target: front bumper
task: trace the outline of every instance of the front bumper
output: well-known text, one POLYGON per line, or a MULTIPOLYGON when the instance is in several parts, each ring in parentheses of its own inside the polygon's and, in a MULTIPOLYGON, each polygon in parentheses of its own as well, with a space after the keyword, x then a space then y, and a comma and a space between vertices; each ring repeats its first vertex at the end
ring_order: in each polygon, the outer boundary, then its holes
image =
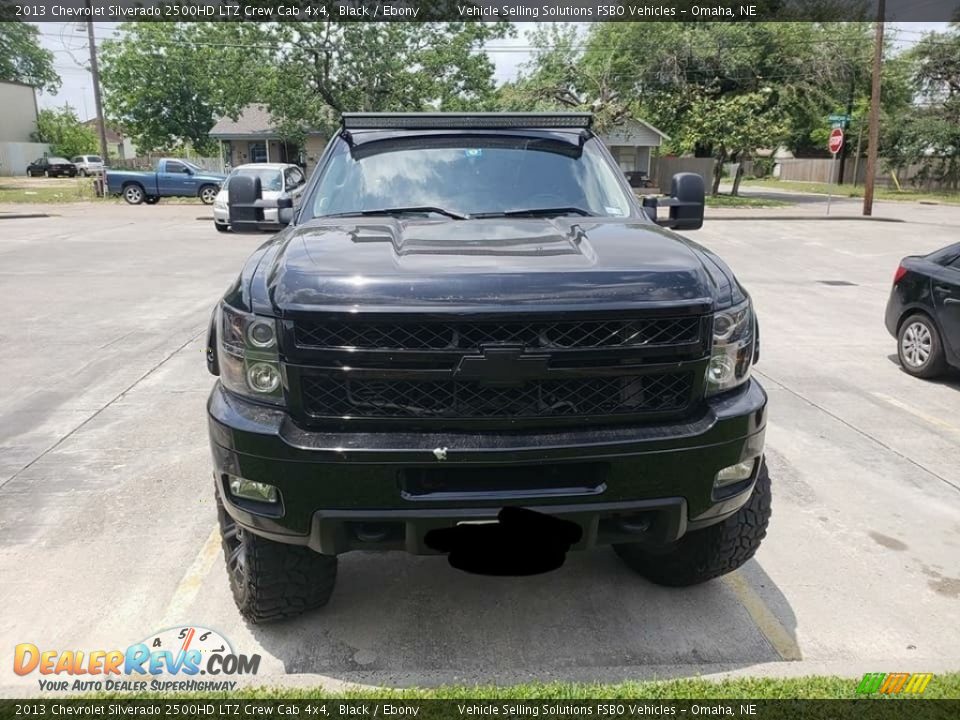
POLYGON ((519 434, 497 433, 312 432, 299 428, 283 410, 256 405, 228 393, 217 382, 208 401, 208 419, 217 490, 231 516, 246 529, 273 540, 309 546, 322 553, 336 554, 355 549, 399 549, 418 554, 431 553, 423 538, 427 531, 467 520, 493 519, 504 506, 514 505, 565 518, 579 524, 584 533, 574 550, 615 542, 668 543, 688 532, 721 521, 736 512, 749 498, 759 467, 759 459, 750 478, 716 493, 712 482, 720 469, 762 454, 766 416, 766 395, 759 383, 752 379, 740 390, 709 400, 697 418, 654 426, 612 427, 519 434), (278 487, 282 501, 273 506, 234 498, 227 487, 230 475, 268 483, 278 487), (551 487, 553 476, 564 480, 551 487))
MULTIPOLYGON (((230 216, 229 207, 218 207, 214 204, 213 209, 214 220, 219 224, 229 224, 230 216)), ((267 208, 263 210, 264 216, 263 224, 268 225, 274 225, 279 227, 279 211, 275 208, 267 208)))

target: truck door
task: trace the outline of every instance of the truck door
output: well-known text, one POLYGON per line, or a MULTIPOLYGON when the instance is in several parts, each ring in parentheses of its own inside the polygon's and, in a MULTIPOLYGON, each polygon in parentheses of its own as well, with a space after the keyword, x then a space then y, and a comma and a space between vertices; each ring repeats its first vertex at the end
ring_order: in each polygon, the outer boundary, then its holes
POLYGON ((945 266, 937 268, 932 274, 932 286, 934 307, 940 327, 944 334, 943 342, 951 348, 955 354, 960 354, 960 255, 945 266))
POLYGON ((161 165, 157 174, 158 191, 161 195, 174 196, 191 196, 195 194, 195 182, 192 174, 188 167, 181 162, 170 160, 161 165))

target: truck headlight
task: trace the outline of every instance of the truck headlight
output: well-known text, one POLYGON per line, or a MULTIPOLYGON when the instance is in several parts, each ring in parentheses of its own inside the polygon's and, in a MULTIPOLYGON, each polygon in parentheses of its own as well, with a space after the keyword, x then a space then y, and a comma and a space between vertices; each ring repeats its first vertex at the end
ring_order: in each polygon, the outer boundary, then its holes
POLYGON ((726 391, 742 384, 748 380, 754 352, 755 328, 755 321, 750 300, 718 312, 714 315, 712 352, 706 373, 706 394, 711 395, 726 391))
POLYGON ((225 388, 232 392, 257 401, 280 405, 284 404, 283 376, 279 360, 276 323, 274 319, 243 312, 221 303, 217 325, 218 357, 221 381, 225 388))

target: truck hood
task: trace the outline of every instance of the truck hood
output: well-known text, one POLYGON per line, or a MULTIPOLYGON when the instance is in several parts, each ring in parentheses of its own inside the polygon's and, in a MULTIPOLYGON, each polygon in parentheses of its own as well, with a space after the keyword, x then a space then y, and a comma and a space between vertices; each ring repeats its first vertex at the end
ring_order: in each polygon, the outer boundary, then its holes
POLYGON ((257 252, 244 274, 249 280, 247 303, 255 312, 283 316, 312 311, 385 312, 426 310, 470 312, 532 306, 560 309, 690 305, 706 312, 730 293, 730 272, 701 247, 651 223, 633 218, 620 220, 575 218, 544 219, 508 218, 433 221, 369 218, 313 220, 287 229, 257 252))

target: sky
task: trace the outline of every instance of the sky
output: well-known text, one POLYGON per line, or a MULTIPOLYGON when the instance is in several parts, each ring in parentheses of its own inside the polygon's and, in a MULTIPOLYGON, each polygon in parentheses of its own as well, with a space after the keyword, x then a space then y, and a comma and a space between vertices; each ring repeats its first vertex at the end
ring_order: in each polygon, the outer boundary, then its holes
MULTIPOLYGON (((91 77, 87 67, 90 62, 85 23, 53 23, 39 24, 41 44, 54 53, 56 70, 62 76, 61 90, 55 95, 38 93, 38 103, 41 108, 59 107, 68 103, 82 120, 95 116, 95 110, 91 77)), ((488 52, 496 67, 495 76, 497 82, 502 83, 515 78, 519 68, 529 57, 529 42, 525 36, 525 31, 534 27, 534 23, 517 23, 518 28, 517 37, 493 41, 488 52)), ((948 23, 895 23, 889 27, 895 34, 895 44, 906 47, 921 37, 922 33, 934 30, 943 31, 948 28, 948 23)), ((117 24, 104 22, 94 24, 96 38, 98 43, 114 34, 117 24)))

